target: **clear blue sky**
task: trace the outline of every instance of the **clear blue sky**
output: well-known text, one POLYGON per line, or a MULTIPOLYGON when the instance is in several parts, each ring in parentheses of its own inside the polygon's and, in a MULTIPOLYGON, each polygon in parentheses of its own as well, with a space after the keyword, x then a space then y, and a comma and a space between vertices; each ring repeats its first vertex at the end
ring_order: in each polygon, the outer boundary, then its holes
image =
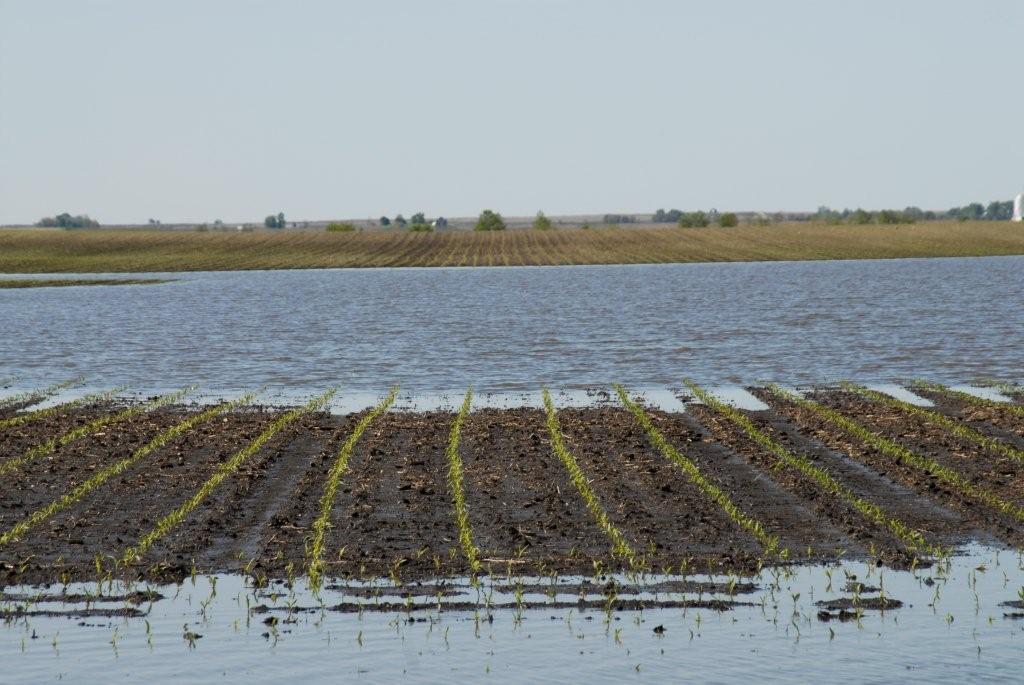
POLYGON ((1024 186, 1024 1, 902 1, 460 0, 286 1, 0 0, 0 223, 29 222, 57 212, 88 213, 104 222, 255 220, 282 209, 290 219, 318 219, 416 212, 457 216, 492 208, 508 214, 638 212, 664 207, 768 210, 919 205, 928 208, 1011 197, 1024 186))

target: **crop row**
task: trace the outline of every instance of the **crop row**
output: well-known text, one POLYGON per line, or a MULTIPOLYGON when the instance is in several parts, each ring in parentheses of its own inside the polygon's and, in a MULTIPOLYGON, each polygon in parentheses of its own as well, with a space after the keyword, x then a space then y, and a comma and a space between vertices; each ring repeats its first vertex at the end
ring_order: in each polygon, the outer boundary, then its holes
POLYGON ((480 570, 479 550, 473 542, 472 533, 465 499, 463 466, 459 450, 460 438, 462 426, 470 411, 472 400, 472 390, 470 387, 466 393, 459 411, 452 425, 446 450, 446 458, 448 465, 447 479, 453 501, 454 515, 458 531, 460 544, 470 568, 471 573, 476 573, 480 570))
POLYGON ((737 426, 752 440, 777 459, 780 465, 787 466, 815 484, 826 493, 842 500, 875 525, 887 529, 913 552, 921 551, 932 554, 941 552, 938 547, 928 544, 922 534, 899 519, 886 513, 880 506, 857 495, 803 455, 793 453, 756 427, 749 418, 731 406, 719 400, 692 382, 686 380, 686 384, 698 399, 737 426))
MULTIPOLYGON (((962 400, 972 405, 988 407, 1019 416, 1024 416, 1024 406, 1005 402, 999 402, 984 398, 939 384, 919 380, 913 381, 913 386, 962 400)), ((1001 385, 996 387, 1001 391, 1011 395, 1020 392, 1020 386, 1001 385)))
MULTIPOLYGON (((43 388, 28 391, 5 397, 0 400, 0 411, 6 410, 12 407, 35 404, 60 391, 75 386, 82 382, 82 378, 77 378, 56 383, 43 388)), ((10 379, 5 379, 0 385, 5 383, 10 379)))
POLYGON ((901 410, 906 413, 920 417, 931 423, 941 426, 956 436, 979 445, 993 452, 1009 458, 1024 462, 1024 450, 1018 449, 1007 443, 985 435, 957 420, 949 417, 939 412, 927 409, 861 386, 849 382, 841 384, 845 389, 855 392, 879 404, 901 410))
POLYGON ((134 546, 127 549, 122 556, 121 562, 125 564, 135 563, 141 559, 152 545, 185 519, 224 479, 236 472, 243 463, 262 448, 268 441, 284 428, 305 414, 318 410, 329 401, 336 391, 332 389, 310 400, 304 405, 286 412, 276 419, 246 447, 238 451, 225 462, 219 465, 213 475, 208 478, 194 495, 176 509, 162 518, 151 530, 143 535, 134 546))
POLYGON ((307 546, 307 571, 312 587, 319 588, 322 573, 325 532, 329 525, 330 517, 340 482, 348 467, 348 463, 356 444, 364 432, 377 417, 387 411, 397 395, 398 387, 393 387, 389 394, 361 419, 339 451, 330 469, 318 507, 319 513, 313 524, 312 534, 307 546))
POLYGON ((622 533, 611 521, 575 458, 565 446, 557 415, 549 392, 546 388, 541 391, 547 418, 547 426, 551 441, 552 451, 560 460, 568 471, 570 479, 582 498, 595 521, 612 543, 612 554, 628 562, 632 568, 639 568, 640 561, 622 533))
POLYGON ((0 466, 0 475, 5 475, 19 468, 29 462, 52 453, 59 446, 65 446, 78 439, 97 431, 102 427, 123 422, 135 416, 179 401, 191 392, 193 388, 187 388, 161 396, 145 403, 131 406, 116 413, 104 415, 58 436, 54 436, 39 445, 30 449, 22 456, 3 462, 0 466))
POLYGON ((201 424, 215 417, 252 401, 254 394, 247 394, 241 398, 212 407, 203 412, 193 415, 164 431, 127 457, 103 468, 89 478, 55 501, 19 521, 0 536, 0 547, 16 540, 30 529, 77 502, 112 478, 118 475, 175 439, 201 424))
POLYGON ((759 541, 767 557, 780 553, 778 537, 767 532, 763 524, 747 514, 742 513, 740 509, 722 489, 713 483, 703 474, 695 463, 678 452, 663 436, 653 424, 640 405, 632 400, 622 385, 616 383, 615 388, 621 402, 634 416, 637 421, 647 434, 650 441, 668 459, 680 467, 691 482, 722 509, 737 526, 749 532, 759 541))
POLYGON ((125 387, 119 387, 110 390, 92 394, 46 407, 19 413, 13 416, 0 420, 0 429, 14 427, 62 413, 74 408, 92 403, 111 399, 118 393, 124 391, 125 387))
POLYGON ((857 422, 830 408, 787 391, 777 386, 771 386, 770 390, 777 396, 813 412, 839 428, 882 453, 906 465, 929 474, 960 494, 979 501, 992 508, 1019 521, 1024 521, 1024 509, 971 482, 961 474, 930 459, 914 453, 905 447, 869 430, 857 422))

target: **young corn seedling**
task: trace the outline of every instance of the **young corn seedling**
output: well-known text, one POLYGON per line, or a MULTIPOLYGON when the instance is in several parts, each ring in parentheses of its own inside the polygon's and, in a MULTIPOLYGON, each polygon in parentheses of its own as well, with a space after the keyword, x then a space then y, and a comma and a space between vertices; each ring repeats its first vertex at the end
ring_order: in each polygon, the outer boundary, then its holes
POLYGON ((361 419, 340 450, 330 470, 318 508, 319 513, 312 527, 312 534, 307 548, 308 562, 307 572, 312 589, 319 589, 322 576, 325 532, 329 524, 330 515, 341 479, 347 470, 350 457, 359 439, 372 422, 390 407, 399 392, 397 386, 390 390, 389 394, 361 419))
POLYGON ((225 462, 219 465, 214 473, 191 498, 174 511, 162 518, 155 527, 141 537, 135 546, 128 548, 124 553, 121 560, 124 564, 134 563, 140 560, 151 546, 187 517, 221 482, 236 471, 249 458, 261 449, 267 442, 288 425, 307 413, 319 410, 332 398, 336 391, 332 389, 312 399, 304 405, 286 412, 276 419, 254 440, 247 446, 237 452, 225 462))
MULTIPOLYGON (((972 405, 989 407, 1019 416, 1024 416, 1024 406, 1016 404, 996 401, 978 396, 942 385, 921 380, 916 380, 911 384, 915 387, 960 399, 972 405)), ((1013 395, 1021 391, 1020 386, 998 385, 997 389, 1005 394, 1013 395)))
POLYGON ((931 423, 941 426, 958 437, 975 443, 997 454, 1020 461, 1024 461, 1024 450, 1019 449, 1008 443, 989 437, 966 425, 939 412, 920 407, 853 383, 843 382, 842 387, 880 404, 901 410, 909 414, 920 417, 931 423))
POLYGON ((775 395, 813 412, 876 450, 908 466, 930 474, 960 494, 978 501, 1018 521, 1024 521, 1024 509, 971 482, 959 473, 938 463, 931 459, 921 456, 894 442, 868 429, 837 411, 813 401, 798 396, 773 384, 770 389, 775 395))
POLYGON ((65 433, 59 436, 52 437, 45 442, 29 450, 22 456, 0 463, 0 477, 20 468, 26 463, 50 454, 59 446, 65 446, 82 437, 98 431, 105 426, 120 423, 138 415, 179 401, 191 392, 195 387, 190 387, 158 397, 148 402, 132 406, 114 414, 105 415, 65 433))
POLYGON ((779 552, 779 538, 768 533, 762 523, 741 512, 724 491, 708 479, 693 462, 675 449, 656 428, 639 404, 632 400, 623 386, 615 383, 614 387, 622 404, 630 411, 647 434, 650 441, 665 457, 680 467, 691 482, 722 509, 736 525, 752 534, 762 546, 767 557, 779 552))
POLYGON ((829 494, 844 501, 859 513, 876 525, 889 531, 913 552, 921 551, 931 554, 938 554, 941 550, 936 546, 928 544, 920 532, 911 528, 900 520, 887 514, 881 507, 858 496, 824 470, 816 466, 806 456, 793 453, 756 427, 749 418, 733 407, 719 400, 687 379, 686 384, 694 395, 706 405, 735 424, 753 441, 777 459, 779 463, 792 469, 829 494))
POLYGON ((571 481, 578 491, 596 523, 612 543, 613 554, 627 561, 632 569, 640 566, 640 561, 623 535, 611 521, 575 458, 565 446, 555 407, 548 391, 545 387, 542 391, 543 401, 547 416, 547 426, 551 439, 552 451, 560 460, 568 471, 571 481))
POLYGON ((480 570, 479 551, 473 542, 471 526, 468 515, 464 490, 463 466, 459 450, 461 428, 470 410, 472 399, 472 388, 466 391, 464 400, 452 426, 446 451, 448 466, 448 483, 453 501, 455 519, 458 529, 460 544, 470 568, 471 575, 475 575, 480 570))
POLYGON ((112 478, 122 473, 135 464, 195 427, 225 412, 251 402, 255 395, 251 393, 237 400, 221 404, 186 419, 160 434, 128 457, 104 468, 60 498, 19 521, 0 536, 0 547, 18 539, 30 529, 77 502, 112 478))

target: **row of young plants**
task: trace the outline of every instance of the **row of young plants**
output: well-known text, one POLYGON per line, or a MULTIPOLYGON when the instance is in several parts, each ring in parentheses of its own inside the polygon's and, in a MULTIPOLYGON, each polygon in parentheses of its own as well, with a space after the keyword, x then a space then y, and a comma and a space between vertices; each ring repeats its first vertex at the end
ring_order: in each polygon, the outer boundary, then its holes
POLYGON ((0 536, 0 547, 17 540, 32 528, 79 501, 111 479, 125 471, 172 441, 200 425, 226 412, 248 404, 255 397, 255 393, 250 393, 238 399, 211 407, 205 411, 191 416, 159 434, 129 456, 98 471, 86 480, 53 502, 20 520, 0 536))
MULTIPOLYGON (((62 390, 72 387, 81 383, 83 378, 76 378, 56 383, 46 387, 27 391, 8 396, 0 399, 0 411, 6 410, 12 407, 35 404, 62 390)), ((11 379, 3 379, 5 383, 11 379)))
POLYGON ((1024 462, 1024 450, 1019 449, 1003 441, 987 436, 955 419, 949 417, 937 411, 927 409, 850 382, 845 382, 840 385, 845 389, 856 393, 879 404, 900 410, 908 414, 920 417, 931 423, 941 426, 957 437, 973 442, 997 454, 1020 461, 1024 462))
MULTIPOLYGON (((1019 416, 1024 416, 1024 406, 1005 402, 998 402, 990 399, 984 398, 943 385, 922 380, 914 380, 911 386, 959 399, 973 405, 992 408, 1019 416)), ((1011 395, 1021 391, 1019 386, 1004 385, 997 386, 998 391, 1011 395)))
POLYGON ((783 558, 788 556, 788 550, 780 550, 780 542, 778 537, 767 532, 763 524, 751 516, 744 514, 731 499, 728 494, 706 477, 695 463, 683 455, 670 444, 655 426, 639 404, 630 398, 625 388, 620 383, 613 385, 622 404, 629 410, 646 433, 651 443, 670 461, 680 467, 691 482, 722 509, 737 526, 753 535, 762 547, 766 558, 777 555, 783 558))
POLYGON ((912 468, 928 473, 959 494, 976 500, 1018 521, 1024 521, 1024 508, 1001 498, 992 492, 971 482, 961 474, 926 457, 916 454, 905 447, 871 431, 857 422, 826 406, 799 396, 776 385, 770 385, 769 390, 777 396, 812 412, 864 443, 884 454, 912 468))
POLYGON ((193 386, 161 396, 147 402, 126 408, 116 413, 104 415, 58 436, 51 437, 44 442, 28 450, 21 456, 0 463, 0 475, 5 475, 18 469, 25 464, 54 452, 56 448, 65 446, 78 439, 98 431, 103 427, 123 422, 135 416, 178 402, 194 390, 193 386))
POLYGON ((330 469, 318 507, 318 515, 313 524, 310 538, 307 542, 307 573, 311 588, 319 589, 323 571, 323 559, 326 529, 330 526, 330 516, 341 480, 348 469, 348 463, 358 441, 367 428, 382 414, 387 411, 396 398, 398 391, 397 385, 391 389, 388 395, 377 404, 360 420, 339 451, 330 469))
POLYGON ((107 401, 127 388, 121 387, 87 395, 50 406, 24 412, 0 420, 0 430, 21 425, 62 413, 81 406, 96 402, 107 401))
POLYGON ((292 409, 275 419, 248 445, 235 453, 226 461, 219 465, 213 474, 206 480, 195 494, 176 509, 159 520, 151 530, 140 537, 135 545, 125 550, 120 561, 125 565, 138 562, 153 544, 166 535, 181 522, 206 499, 221 482, 234 473, 280 431, 304 415, 319 410, 328 403, 337 390, 332 389, 309 400, 305 405, 292 409))
POLYGON ((458 531, 460 544, 469 566, 471 574, 476 574, 481 567, 479 550, 473 542, 471 525, 469 520, 464 489, 464 477, 462 460, 459 451, 460 438, 462 426, 470 411, 473 395, 471 387, 466 393, 459 411, 452 425, 446 450, 446 457, 448 465, 447 480, 453 501, 454 515, 458 531))
POLYGON ((779 463, 794 470, 831 496, 842 500, 875 525, 887 530, 907 547, 909 551, 941 556, 943 552, 939 547, 928 543, 922 534, 899 519, 888 514, 878 505, 859 496, 805 456, 793 453, 754 425, 748 417, 733 407, 719 400, 688 379, 685 384, 700 401, 736 425, 753 441, 775 457, 779 463))
POLYGON ((571 481, 576 488, 598 526, 611 541, 613 555, 627 561, 631 568, 640 569, 642 563, 619 529, 613 524, 575 458, 564 444, 563 436, 552 399, 548 390, 544 387, 542 395, 547 418, 546 422, 551 441, 552 451, 564 465, 569 474, 571 481))

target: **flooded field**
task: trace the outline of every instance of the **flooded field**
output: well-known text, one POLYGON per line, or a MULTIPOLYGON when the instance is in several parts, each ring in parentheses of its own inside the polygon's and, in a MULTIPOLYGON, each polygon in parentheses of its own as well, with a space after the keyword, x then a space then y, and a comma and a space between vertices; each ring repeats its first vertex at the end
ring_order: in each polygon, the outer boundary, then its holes
POLYGON ((371 682, 436 680, 442 674, 506 680, 613 681, 650 677, 801 679, 944 682, 1012 677, 1024 628, 1024 396, 1020 389, 1022 311, 1004 304, 1020 295, 1019 258, 1000 259, 830 263, 352 272, 179 274, 179 281, 145 287, 0 289, 0 310, 8 327, 0 341, 0 610, 5 622, 0 654, 18 680, 185 679, 197 682, 339 676, 371 682))
POLYGON ((951 382, 1020 377, 1024 344, 1024 307, 1007 305, 1024 301, 1024 256, 954 259, 607 266, 276 271, 139 274, 135 277, 177 279, 161 285, 0 290, 0 374, 18 376, 18 385, 27 389, 83 374, 95 388, 120 385, 151 392, 197 383, 208 391, 231 392, 267 384, 283 391, 308 391, 338 384, 345 392, 380 393, 396 382, 411 394, 460 393, 471 383, 478 391, 535 391, 541 385, 574 390, 620 382, 634 387, 661 388, 678 384, 685 375, 707 384, 745 384, 760 381, 809 384, 852 378, 867 382, 923 377, 951 382))

